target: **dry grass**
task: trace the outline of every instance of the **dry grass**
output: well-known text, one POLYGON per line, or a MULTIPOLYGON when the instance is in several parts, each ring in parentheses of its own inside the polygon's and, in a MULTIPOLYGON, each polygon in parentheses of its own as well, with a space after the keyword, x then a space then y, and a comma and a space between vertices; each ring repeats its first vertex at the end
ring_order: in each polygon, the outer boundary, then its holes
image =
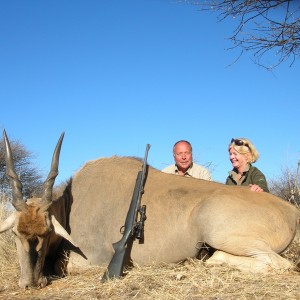
MULTIPOLYGON (((0 234, 0 271, 1 275, 0 288, 0 299, 30 299, 34 300, 43 299, 157 299, 187 299, 244 299, 291 299, 300 300, 300 273, 293 271, 280 274, 256 275, 249 273, 243 273, 227 266, 207 267, 203 261, 191 259, 179 264, 169 264, 153 265, 146 267, 135 266, 123 279, 110 281, 103 283, 101 280, 105 267, 91 267, 75 271, 64 278, 49 278, 50 284, 42 289, 32 289, 26 290, 20 289, 18 285, 19 273, 19 267, 17 261, 16 251, 11 233, 0 234)), ((300 247, 300 235, 298 236, 284 255, 296 264, 300 247)), ((5 217, 0 214, 1 220, 5 217)))
POLYGON ((22 290, 17 286, 18 268, 7 269, 1 272, 3 277, 0 287, 0 298, 15 299, 300 299, 300 278, 299 273, 291 272, 281 274, 257 275, 242 273, 234 269, 222 266, 208 268, 202 261, 194 260, 189 260, 183 264, 151 266, 141 268, 136 266, 125 278, 104 283, 100 280, 104 271, 103 267, 93 267, 73 273, 64 278, 58 279, 53 278, 50 284, 43 289, 22 290))
MULTIPOLYGON (((64 278, 50 278, 50 284, 42 289, 35 289, 23 290, 18 287, 19 270, 16 260, 16 252, 13 248, 10 256, 3 260, 3 249, 1 244, 1 261, 0 268, 1 272, 0 299, 109 299, 228 299, 300 299, 300 273, 293 271, 280 274, 272 273, 265 275, 256 275, 249 273, 243 273, 227 266, 207 267, 203 261, 192 259, 180 264, 165 264, 142 267, 135 266, 122 280, 112 280, 104 283, 100 281, 106 268, 100 267, 91 267, 75 271, 64 278)), ((292 259, 296 258, 300 245, 300 239, 297 238, 285 255, 292 259)))

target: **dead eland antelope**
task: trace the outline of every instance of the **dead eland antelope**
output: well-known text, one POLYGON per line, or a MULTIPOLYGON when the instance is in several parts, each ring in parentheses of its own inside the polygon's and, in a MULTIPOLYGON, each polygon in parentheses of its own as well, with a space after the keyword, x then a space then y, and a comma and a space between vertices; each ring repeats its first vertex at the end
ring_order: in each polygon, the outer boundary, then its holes
MULTIPOLYGON (((300 218, 300 212, 291 204, 269 193, 254 193, 243 187, 227 186, 219 183, 191 178, 186 178, 163 173, 149 166, 142 202, 147 206, 147 219, 145 223, 144 244, 134 243, 131 254, 132 262, 143 265, 159 262, 173 263, 191 257, 197 257, 201 246, 204 242, 216 250, 212 257, 207 260, 207 264, 227 263, 244 270, 257 271, 267 271, 271 269, 288 269, 292 267, 291 263, 280 255, 293 241, 300 218)), ((138 172, 143 164, 139 159, 126 157, 102 158, 87 162, 73 177, 60 197, 52 201, 52 191, 55 178, 58 173, 59 156, 63 135, 60 138, 53 155, 51 170, 44 184, 42 198, 23 201, 22 185, 15 172, 9 142, 4 130, 4 139, 6 151, 7 171, 12 188, 14 212, 0 225, 0 233, 12 228, 15 235, 21 271, 19 283, 20 287, 45 286, 47 282, 43 272, 49 264, 57 273, 61 273, 75 265, 100 265, 107 266, 114 253, 112 244, 121 238, 119 230, 124 224, 138 172), (64 252, 70 254, 67 262, 64 252)))

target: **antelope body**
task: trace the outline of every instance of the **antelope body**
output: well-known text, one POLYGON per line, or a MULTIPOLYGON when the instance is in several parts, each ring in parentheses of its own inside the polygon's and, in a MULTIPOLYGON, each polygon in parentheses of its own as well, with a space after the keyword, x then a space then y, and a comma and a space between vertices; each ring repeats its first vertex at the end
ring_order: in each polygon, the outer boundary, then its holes
MULTIPOLYGON (((207 264, 227 263, 244 270, 264 272, 271 269, 284 270, 291 268, 291 263, 280 255, 293 241, 300 218, 300 212, 294 206, 271 194, 250 192, 246 187, 227 186, 219 183, 191 178, 187 178, 164 173, 149 166, 141 203, 147 206, 147 217, 144 230, 144 244, 134 243, 131 256, 133 262, 142 265, 163 262, 169 263, 181 261, 189 257, 197 257, 202 244, 205 243, 217 250, 213 256, 207 260, 207 264)), ((59 156, 63 135, 60 138, 53 155, 51 170, 44 184, 42 198, 23 201, 22 192, 22 185, 14 170, 11 152, 8 140, 4 130, 4 138, 6 147, 7 171, 12 186, 14 211, 0 226, 0 233, 12 227, 16 237, 16 242, 21 271, 19 283, 20 287, 45 286, 47 282, 43 272, 48 264, 60 274, 75 265, 108 265, 114 253, 112 245, 121 239, 120 230, 124 223, 133 192, 137 174, 143 164, 139 159, 125 157, 103 158, 88 162, 75 174, 63 193, 58 199, 52 200, 52 190, 55 178, 58 173, 59 156), (70 254, 67 261, 64 255, 65 251, 70 254)))

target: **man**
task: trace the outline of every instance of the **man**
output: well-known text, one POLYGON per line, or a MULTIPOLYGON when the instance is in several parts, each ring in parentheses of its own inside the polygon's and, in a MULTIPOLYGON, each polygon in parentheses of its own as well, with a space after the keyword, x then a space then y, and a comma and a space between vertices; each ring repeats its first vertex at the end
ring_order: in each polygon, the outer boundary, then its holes
POLYGON ((175 162, 175 164, 169 166, 163 169, 162 172, 173 174, 181 176, 192 177, 200 179, 208 180, 212 180, 210 173, 207 169, 193 162, 192 151, 192 147, 189 142, 184 140, 180 140, 174 144, 173 149, 173 155, 175 162))
MULTIPOLYGON (((192 147, 189 141, 184 140, 180 140, 174 144, 173 149, 173 155, 175 162, 175 164, 169 166, 163 169, 162 172, 173 174, 181 176, 192 177, 200 179, 208 180, 212 180, 210 173, 207 169, 193 162, 192 151, 192 147)), ((214 249, 204 243, 199 250, 198 256, 197 254, 198 259, 206 260, 214 253, 214 249)))

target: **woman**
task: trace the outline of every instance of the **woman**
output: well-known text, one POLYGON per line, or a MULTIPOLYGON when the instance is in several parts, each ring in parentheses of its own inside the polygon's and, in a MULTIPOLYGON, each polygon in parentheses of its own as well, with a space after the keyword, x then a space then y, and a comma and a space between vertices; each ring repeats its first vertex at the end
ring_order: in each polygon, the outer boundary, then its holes
POLYGON ((260 192, 269 192, 269 191, 266 179, 263 173, 258 169, 251 164, 254 163, 258 160, 259 154, 250 140, 243 138, 239 138, 235 139, 233 138, 228 148, 229 154, 229 158, 233 166, 233 170, 229 172, 229 175, 226 180, 226 185, 234 185, 249 186, 251 191, 260 192))

